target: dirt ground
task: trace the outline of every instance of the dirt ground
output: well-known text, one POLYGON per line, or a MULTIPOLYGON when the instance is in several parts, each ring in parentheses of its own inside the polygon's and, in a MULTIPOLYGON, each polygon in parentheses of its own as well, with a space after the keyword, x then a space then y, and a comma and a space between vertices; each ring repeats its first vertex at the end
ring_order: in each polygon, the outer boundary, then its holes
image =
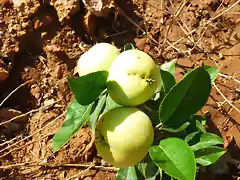
POLYGON ((61 125, 65 117, 64 113, 73 96, 69 89, 67 81, 68 77, 74 76, 74 68, 81 54, 95 43, 100 42, 106 42, 113 43, 121 49, 125 43, 133 43, 138 49, 143 50, 152 56, 159 65, 177 58, 177 73, 176 78, 180 79, 185 71, 199 65, 216 65, 220 71, 208 102, 200 113, 208 118, 207 124, 209 131, 215 132, 223 138, 228 152, 216 165, 202 170, 198 179, 240 179, 239 163, 240 159, 240 54, 240 1, 232 0, 194 0, 190 1, 174 0, 116 0, 114 4, 103 8, 100 12, 92 9, 91 3, 87 4, 82 3, 95 1, 68 0, 0 0, 0 179, 58 179, 111 180, 115 179, 115 172, 113 168, 106 167, 96 153, 93 136, 87 126, 80 130, 64 147, 54 154, 51 151, 51 141, 54 134, 61 125), (98 167, 91 168, 92 163, 98 167), (18 117, 9 122, 13 117, 18 117), (16 92, 12 93, 17 88, 16 92))

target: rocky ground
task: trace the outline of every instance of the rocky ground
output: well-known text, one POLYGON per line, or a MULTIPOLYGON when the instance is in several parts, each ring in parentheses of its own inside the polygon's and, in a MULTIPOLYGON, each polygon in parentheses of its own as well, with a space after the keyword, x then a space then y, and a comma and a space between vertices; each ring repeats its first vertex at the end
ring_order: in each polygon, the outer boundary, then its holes
POLYGON ((240 177, 238 166, 240 141, 240 1, 232 0, 224 0, 220 1, 206 0, 179 1, 175 0, 117 0, 108 2, 96 0, 0 0, 0 179, 72 179, 76 178, 83 179, 109 180, 115 179, 115 169, 104 167, 96 153, 93 136, 87 126, 81 129, 68 144, 55 154, 51 153, 51 141, 54 134, 61 125, 65 117, 64 113, 73 96, 68 87, 67 78, 74 75, 74 67, 81 54, 95 43, 100 42, 110 42, 121 48, 127 43, 133 43, 138 49, 143 50, 152 56, 158 64, 177 59, 177 79, 182 78, 182 73, 196 66, 204 64, 217 66, 220 71, 208 102, 201 113, 209 118, 208 125, 209 130, 218 134, 224 139, 225 146, 230 151, 214 166, 209 168, 202 172, 203 179, 236 179, 240 177), (90 168, 93 161, 98 168, 90 168))

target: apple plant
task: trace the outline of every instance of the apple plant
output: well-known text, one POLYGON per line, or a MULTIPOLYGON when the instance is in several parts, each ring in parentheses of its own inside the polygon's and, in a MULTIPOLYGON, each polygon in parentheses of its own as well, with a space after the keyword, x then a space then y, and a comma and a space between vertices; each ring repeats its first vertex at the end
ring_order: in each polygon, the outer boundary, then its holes
POLYGON ((214 82, 218 72, 217 68, 213 66, 204 66, 196 67, 186 73, 180 81, 175 81, 175 69, 176 59, 161 65, 156 65, 152 58, 144 52, 138 50, 128 44, 128 48, 125 47, 123 52, 110 54, 108 49, 104 50, 99 58, 96 54, 88 55, 95 58, 88 59, 89 64, 94 61, 102 62, 93 69, 86 66, 85 72, 89 72, 77 78, 69 78, 69 85, 74 95, 74 101, 68 106, 66 118, 61 127, 53 137, 52 148, 54 153, 67 143, 84 125, 88 125, 95 136, 95 143, 98 154, 108 163, 119 169, 116 175, 116 180, 135 179, 168 179, 194 180, 199 169, 203 166, 208 166, 216 162, 226 151, 223 147, 223 142, 222 138, 212 133, 206 131, 204 125, 208 120, 207 118, 198 114, 207 101, 211 91, 211 86, 214 82), (106 59, 112 59, 107 68, 102 68, 106 59))

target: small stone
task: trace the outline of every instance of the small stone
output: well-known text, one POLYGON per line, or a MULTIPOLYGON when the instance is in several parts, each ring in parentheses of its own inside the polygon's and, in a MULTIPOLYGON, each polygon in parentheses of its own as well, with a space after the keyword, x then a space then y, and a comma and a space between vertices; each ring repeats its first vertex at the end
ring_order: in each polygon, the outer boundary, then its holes
POLYGON ((3 68, 0 67, 0 81, 3 81, 7 79, 9 74, 8 71, 3 68))
POLYGON ((47 35, 47 32, 42 32, 41 35, 42 39, 43 38, 47 35))
POLYGON ((44 106, 46 106, 53 105, 55 101, 54 99, 48 99, 50 100, 45 100, 44 102, 44 106))
POLYGON ((219 54, 219 59, 223 60, 224 58, 223 54, 220 52, 219 52, 218 56, 219 54))
MULTIPOLYGON (((22 115, 22 112, 12 109, 8 108, 3 108, 1 109, 0 110, 0 122, 4 122, 16 117, 22 115)), ((17 132, 21 130, 22 129, 22 125, 24 121, 26 123, 28 121, 28 117, 26 114, 25 116, 19 117, 14 120, 13 121, 6 124, 7 130, 10 130, 12 132, 17 132)))

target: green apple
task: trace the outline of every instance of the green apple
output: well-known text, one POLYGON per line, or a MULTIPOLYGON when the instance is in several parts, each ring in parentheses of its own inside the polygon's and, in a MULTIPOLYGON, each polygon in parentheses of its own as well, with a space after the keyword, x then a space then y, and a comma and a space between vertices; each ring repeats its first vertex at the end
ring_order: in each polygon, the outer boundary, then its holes
POLYGON ((109 71, 109 75, 107 85, 107 89, 109 94, 114 101, 121 105, 126 106, 136 106, 141 104, 153 97, 160 82, 160 73, 159 69, 152 58, 144 52, 136 49, 131 49, 133 50, 128 50, 121 53, 112 64, 112 65, 109 71))
POLYGON ((77 66, 77 71, 80 77, 90 73, 98 71, 108 71, 112 63, 120 53, 120 50, 116 47, 115 46, 108 43, 102 42, 103 43, 99 43, 90 48, 88 51, 81 55, 81 56, 78 61, 77 66))
POLYGON ((154 136, 154 132, 152 124, 150 118, 142 111, 135 107, 117 107, 106 112, 102 115, 96 125, 95 134, 96 139, 95 140, 96 148, 99 155, 108 163, 118 168, 122 168, 137 164, 147 155, 148 151, 151 146, 153 142, 154 136))

